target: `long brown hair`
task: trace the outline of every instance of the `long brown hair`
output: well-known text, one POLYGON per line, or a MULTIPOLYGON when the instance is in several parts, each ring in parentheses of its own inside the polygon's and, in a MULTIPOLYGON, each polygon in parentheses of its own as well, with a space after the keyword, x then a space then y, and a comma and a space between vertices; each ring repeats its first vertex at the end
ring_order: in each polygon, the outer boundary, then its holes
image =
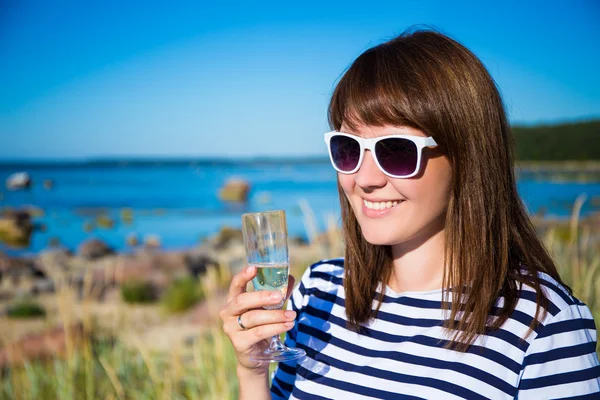
MULTIPOLYGON (((358 57, 343 75, 334 90, 328 112, 330 126, 337 131, 344 124, 354 129, 359 124, 374 126, 391 125, 413 127, 433 136, 450 163, 452 180, 445 222, 445 238, 444 303, 450 314, 443 324, 452 334, 448 346, 465 352, 478 335, 490 329, 498 329, 509 317, 514 310, 519 297, 520 283, 527 283, 535 289, 537 298, 536 316, 529 327, 534 330, 539 319, 546 315, 547 299, 541 289, 538 273, 545 272, 562 284, 553 261, 539 239, 517 191, 513 166, 513 143, 501 97, 491 76, 478 58, 460 43, 440 33, 430 30, 413 30, 367 50, 358 57), (501 295, 505 298, 501 310, 492 314, 492 309, 501 295), (452 287, 452 301, 448 299, 452 287)), ((375 315, 381 304, 383 291, 377 292, 378 283, 388 283, 392 268, 391 247, 369 244, 364 238, 354 213, 338 182, 342 215, 344 239, 346 243, 344 285, 346 293, 346 313, 351 327, 358 329, 375 315), (378 300, 377 311, 372 310, 373 300, 378 300)))

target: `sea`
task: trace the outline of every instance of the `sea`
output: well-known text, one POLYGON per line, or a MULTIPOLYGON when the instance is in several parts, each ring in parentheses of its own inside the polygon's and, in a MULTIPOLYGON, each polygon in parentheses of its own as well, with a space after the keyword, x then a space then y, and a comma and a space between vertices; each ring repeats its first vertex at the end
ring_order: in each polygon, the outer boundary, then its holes
MULTIPOLYGON (((331 223, 340 224, 340 212, 335 172, 327 159, 317 158, 306 160, 218 160, 110 160, 75 162, 25 162, 0 164, 0 208, 18 208, 28 206, 38 207, 44 212, 33 220, 38 228, 34 233, 29 247, 16 249, 0 244, 0 251, 14 255, 35 254, 45 249, 53 242, 74 250, 88 238, 99 238, 118 250, 128 250, 127 237, 134 236, 143 242, 146 237, 158 237, 163 249, 187 249, 195 246, 225 226, 241 228, 241 213, 280 209, 286 210, 289 235, 308 239, 307 227, 314 225, 321 231, 331 223), (231 178, 247 179, 251 186, 247 204, 232 204, 220 200, 218 194, 224 183, 231 178), (28 172, 33 182, 29 190, 9 191, 3 183, 15 172, 28 172), (114 221, 114 226, 107 228, 97 227, 94 222, 101 214, 114 221), (52 180, 52 189, 46 189, 42 183, 47 180, 52 180)), ((530 214, 542 213, 550 218, 568 218, 577 197, 585 192, 588 197, 581 210, 582 215, 600 211, 600 183, 557 182, 524 177, 518 181, 518 190, 530 214)))

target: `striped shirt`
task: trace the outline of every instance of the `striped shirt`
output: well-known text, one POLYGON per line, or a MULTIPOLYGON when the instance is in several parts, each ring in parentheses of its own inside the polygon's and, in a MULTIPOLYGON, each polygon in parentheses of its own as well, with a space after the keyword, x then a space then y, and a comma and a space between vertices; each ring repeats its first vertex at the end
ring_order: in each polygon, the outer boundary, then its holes
POLYGON ((442 290, 396 293, 385 284, 385 297, 377 316, 359 333, 346 329, 345 298, 343 283, 343 258, 318 262, 307 269, 288 302, 288 308, 298 312, 295 327, 287 333, 285 345, 304 349, 308 356, 298 361, 279 363, 272 380, 271 393, 274 399, 502 399, 548 399, 553 398, 600 399, 600 367, 596 350, 597 334, 595 324, 589 308, 548 275, 540 274, 543 289, 549 300, 548 313, 539 326, 523 341, 536 310, 535 293, 532 288, 524 286, 514 312, 501 328, 478 337, 468 351, 464 353, 444 348, 448 338, 443 329, 442 290))

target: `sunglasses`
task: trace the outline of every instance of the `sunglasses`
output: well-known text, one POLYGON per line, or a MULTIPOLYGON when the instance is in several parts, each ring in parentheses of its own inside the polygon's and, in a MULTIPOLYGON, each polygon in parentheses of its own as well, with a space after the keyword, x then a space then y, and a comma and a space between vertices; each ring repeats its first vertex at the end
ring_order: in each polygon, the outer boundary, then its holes
POLYGON ((324 135, 333 167, 340 173, 349 174, 355 173, 361 167, 365 150, 370 150, 379 169, 387 175, 393 178, 409 178, 414 176, 419 172, 423 147, 436 147, 438 145, 432 137, 423 137, 408 135, 391 135, 372 138, 364 138, 346 133, 332 131, 324 135))

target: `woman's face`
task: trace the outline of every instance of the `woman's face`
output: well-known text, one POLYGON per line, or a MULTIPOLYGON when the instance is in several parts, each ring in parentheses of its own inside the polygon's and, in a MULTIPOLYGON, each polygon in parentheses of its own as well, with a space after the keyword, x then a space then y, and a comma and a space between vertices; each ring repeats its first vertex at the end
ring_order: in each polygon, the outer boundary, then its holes
MULTIPOLYGON (((406 179, 389 178, 377 166, 370 151, 366 149, 360 170, 353 174, 338 174, 339 182, 350 204, 359 223, 365 240, 373 245, 394 245, 427 240, 431 236, 444 228, 445 214, 449 198, 449 189, 451 177, 450 165, 446 156, 441 155, 437 148, 424 148, 419 173, 414 177, 406 179), (376 206, 371 205, 371 210, 366 202, 379 203, 379 210, 375 210, 376 206), (395 207, 387 208, 388 202, 399 202, 395 207), (386 207, 382 212, 384 202, 386 207)), ((354 131, 342 124, 341 131, 367 138, 396 134, 412 135, 426 137, 422 131, 408 127, 386 125, 382 127, 375 127, 360 125, 354 131)))

